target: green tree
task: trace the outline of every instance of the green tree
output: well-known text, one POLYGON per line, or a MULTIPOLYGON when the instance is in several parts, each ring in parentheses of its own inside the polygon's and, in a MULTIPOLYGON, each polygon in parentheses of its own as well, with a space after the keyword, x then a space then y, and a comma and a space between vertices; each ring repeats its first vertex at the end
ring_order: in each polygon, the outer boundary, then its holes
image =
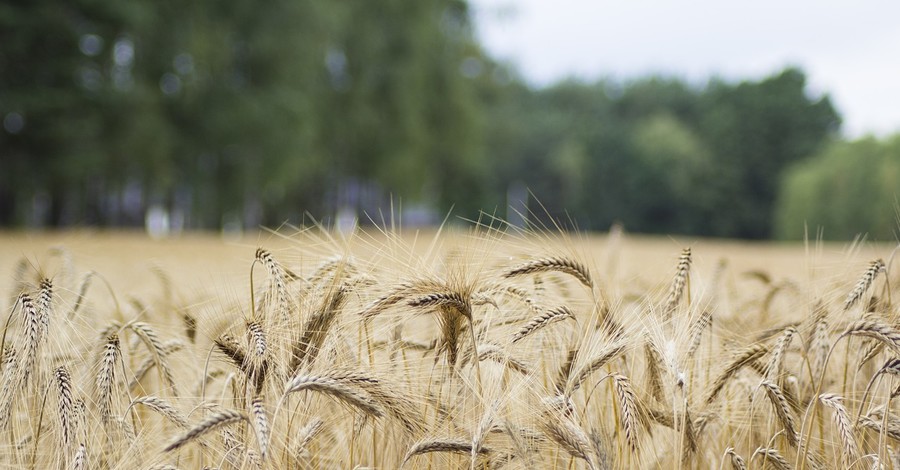
POLYGON ((334 211, 343 183, 352 178, 376 189, 374 200, 388 194, 445 208, 462 193, 468 210, 482 203, 484 164, 480 154, 479 115, 471 72, 461 68, 467 59, 481 60, 481 53, 473 39, 467 2, 451 0, 368 2, 282 2, 262 7, 247 0, 227 2, 136 2, 39 0, 5 5, 0 14, 0 117, 8 122, 0 137, 3 170, 0 176, 0 225, 24 223, 35 201, 48 208, 49 215, 35 223, 140 223, 145 205, 158 204, 187 211, 191 226, 216 227, 224 214, 273 226, 309 211, 318 216, 334 211))
POLYGON ((776 233, 779 238, 798 239, 803 238, 806 227, 814 234, 821 227, 827 239, 850 240, 861 233, 878 240, 892 240, 896 239, 898 194, 900 186, 900 135, 881 141, 869 137, 851 142, 835 142, 818 155, 791 168, 782 181, 776 221, 776 233))
MULTIPOLYGON (((0 135, 0 154, 3 170, 0 175, 0 225, 26 222, 32 213, 33 203, 47 208, 44 218, 30 222, 55 224, 97 221, 107 209, 105 203, 109 189, 106 178, 115 168, 109 157, 121 137, 151 131, 142 116, 128 113, 133 104, 142 101, 148 83, 131 74, 132 57, 129 53, 126 33, 137 25, 146 9, 140 4, 111 2, 39 0, 34 2, 11 2, 0 9, 0 116, 7 123, 0 135)), ((131 147, 127 156, 135 161, 151 160, 157 148, 165 148, 166 137, 158 134, 155 147, 131 147)))
POLYGON ((711 154, 695 132, 673 115, 665 112, 652 115, 635 125, 631 133, 633 153, 637 164, 634 189, 634 210, 637 224, 634 229, 653 232, 662 231, 685 233, 705 233, 708 222, 705 218, 710 202, 715 196, 708 182, 716 176, 711 171, 714 162, 711 154))
POLYGON ((744 82, 734 85, 715 81, 703 98, 704 110, 700 125, 703 137, 714 156, 716 178, 709 182, 715 187, 715 203, 709 215, 713 224, 708 234, 746 238, 766 238, 772 235, 774 208, 781 173, 790 165, 816 153, 839 129, 840 120, 827 95, 813 98, 807 92, 805 75, 798 69, 791 68, 759 82, 744 82))

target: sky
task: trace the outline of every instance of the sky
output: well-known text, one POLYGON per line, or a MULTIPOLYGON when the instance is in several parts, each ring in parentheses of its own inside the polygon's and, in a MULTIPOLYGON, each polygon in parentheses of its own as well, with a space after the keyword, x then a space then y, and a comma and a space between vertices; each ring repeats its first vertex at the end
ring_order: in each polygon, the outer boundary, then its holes
POLYGON ((900 131, 900 1, 767 0, 744 2, 721 0, 666 1, 639 0, 472 0, 477 36, 493 58, 511 63, 529 83, 540 87, 568 77, 590 80, 602 78, 625 80, 656 74, 678 77, 702 86, 713 76, 733 81, 761 79, 788 66, 799 66, 806 72, 810 91, 815 97, 827 92, 843 118, 843 133, 852 139, 868 134, 883 137, 900 131))

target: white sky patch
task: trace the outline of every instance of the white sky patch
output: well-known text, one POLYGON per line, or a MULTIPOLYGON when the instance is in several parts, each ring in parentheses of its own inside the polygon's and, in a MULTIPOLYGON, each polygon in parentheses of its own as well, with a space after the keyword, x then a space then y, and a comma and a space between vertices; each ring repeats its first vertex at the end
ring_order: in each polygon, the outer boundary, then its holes
POLYGON ((870 133, 882 136, 900 131, 900 26, 900 2, 876 1, 791 0, 787 1, 762 0, 751 3, 729 1, 697 0, 686 2, 643 0, 472 0, 478 36, 493 58, 511 62, 528 82, 540 87, 570 76, 590 80, 606 77, 625 80, 657 73, 701 84, 714 75, 728 80, 759 79, 794 64, 806 72, 813 93, 827 92, 844 119, 843 132, 851 138, 870 133))

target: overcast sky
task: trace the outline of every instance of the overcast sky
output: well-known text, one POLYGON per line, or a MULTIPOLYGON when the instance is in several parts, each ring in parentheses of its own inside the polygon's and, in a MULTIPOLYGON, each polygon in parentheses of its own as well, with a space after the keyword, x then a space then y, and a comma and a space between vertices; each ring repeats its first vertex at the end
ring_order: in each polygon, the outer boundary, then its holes
POLYGON ((844 119, 843 132, 852 138, 871 133, 882 136, 900 131, 900 1, 765 0, 742 2, 722 0, 667 1, 639 0, 472 0, 479 38, 493 57, 511 62, 530 84, 543 85, 571 76, 590 80, 603 77, 627 79, 654 73, 673 75, 702 85, 712 75, 731 80, 762 78, 792 64, 806 71, 812 93, 828 92, 844 119))

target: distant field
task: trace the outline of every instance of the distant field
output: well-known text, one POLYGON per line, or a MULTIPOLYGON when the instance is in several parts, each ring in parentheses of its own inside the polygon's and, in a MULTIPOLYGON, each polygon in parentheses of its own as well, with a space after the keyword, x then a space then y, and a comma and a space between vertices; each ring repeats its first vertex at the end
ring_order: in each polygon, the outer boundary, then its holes
MULTIPOLYGON (((258 246, 291 257, 317 250, 326 258, 343 247, 341 241, 330 245, 321 239, 311 248, 302 238, 292 239, 290 234, 280 235, 264 232, 227 240, 215 233, 201 233, 166 239, 152 240, 141 232, 109 232, 77 231, 57 233, 20 233, 0 232, 0 272, 11 273, 15 264, 23 257, 38 263, 46 260, 49 268, 55 265, 48 259, 48 251, 55 247, 65 247, 78 267, 112 275, 122 282, 134 281, 139 283, 145 275, 141 271, 155 265, 170 270, 170 275, 192 287, 224 280, 241 284, 248 276, 248 269, 258 246)), ((750 242, 682 237, 623 236, 610 253, 607 235, 579 234, 562 243, 564 249, 575 250, 589 258, 587 262, 600 269, 616 268, 616 275, 621 278, 635 277, 647 281, 665 282, 682 247, 689 246, 693 248, 695 266, 701 275, 709 276, 723 258, 734 272, 763 269, 784 277, 805 281, 810 275, 827 277, 852 275, 870 259, 890 253, 894 245, 865 243, 861 245, 811 242, 808 251, 803 243, 750 242)), ((432 231, 406 233, 401 239, 422 253, 427 251, 436 234, 432 231)), ((377 232, 373 235, 357 236, 357 242, 348 242, 352 249, 365 252, 372 243, 384 242, 385 237, 377 232)), ((465 233, 440 237, 439 244, 444 248, 478 244, 468 242, 465 233)), ((528 248, 528 243, 512 236, 513 244, 528 248)))
POLYGON ((615 235, 499 235, 495 233, 362 233, 346 239, 313 230, 296 235, 262 233, 229 240, 208 233, 154 241, 136 232, 0 233, 0 302, 10 319, 6 328, 0 399, 0 466, 6 468, 401 468, 741 468, 741 463, 752 468, 870 468, 877 458, 889 469, 900 419, 890 399, 900 367, 881 364, 900 353, 897 276, 891 273, 893 245, 782 244, 615 235))

